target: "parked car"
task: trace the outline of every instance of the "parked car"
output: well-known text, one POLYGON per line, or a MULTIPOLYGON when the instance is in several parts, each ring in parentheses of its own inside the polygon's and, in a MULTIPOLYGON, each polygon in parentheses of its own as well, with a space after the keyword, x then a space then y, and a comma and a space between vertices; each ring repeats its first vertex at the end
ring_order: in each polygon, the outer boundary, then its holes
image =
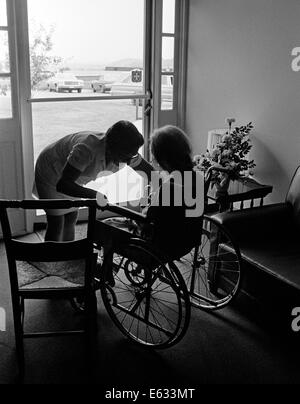
POLYGON ((94 93, 98 92, 103 93, 107 93, 111 91, 111 89, 113 81, 108 81, 100 79, 101 80, 92 81, 91 83, 91 87, 94 93))
POLYGON ((73 75, 67 74, 69 75, 63 74, 57 74, 57 75, 50 79, 49 80, 47 84, 48 88, 50 92, 54 91, 55 92, 61 92, 65 91, 69 92, 76 91, 81 94, 84 84, 83 80, 79 80, 73 75))
MULTIPOLYGON (((143 94, 143 82, 132 82, 132 75, 130 74, 121 82, 116 82, 111 85, 110 93, 112 96, 127 95, 138 95, 143 94)), ((162 75, 162 100, 168 101, 173 99, 173 76, 169 75, 162 75)))

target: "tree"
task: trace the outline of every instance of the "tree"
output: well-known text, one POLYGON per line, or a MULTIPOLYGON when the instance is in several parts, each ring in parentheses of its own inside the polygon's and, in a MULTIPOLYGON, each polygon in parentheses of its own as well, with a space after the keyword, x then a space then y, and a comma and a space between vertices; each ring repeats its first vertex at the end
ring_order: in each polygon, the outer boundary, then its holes
POLYGON ((41 25, 32 33, 30 45, 30 54, 31 76, 31 85, 32 89, 36 89, 39 83, 50 78, 55 74, 54 70, 62 63, 63 59, 60 57, 51 55, 51 52, 53 48, 53 44, 52 37, 54 32, 54 28, 47 29, 41 25))

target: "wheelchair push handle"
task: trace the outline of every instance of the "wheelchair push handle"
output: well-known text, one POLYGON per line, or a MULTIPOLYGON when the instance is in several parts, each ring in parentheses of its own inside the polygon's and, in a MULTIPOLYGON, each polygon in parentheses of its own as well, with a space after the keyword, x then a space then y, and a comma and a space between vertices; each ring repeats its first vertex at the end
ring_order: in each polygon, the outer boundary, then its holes
POLYGON ((109 203, 107 199, 103 194, 99 193, 97 193, 96 199, 98 208, 104 211, 109 211, 113 213, 127 218, 130 219, 141 222, 148 222, 147 218, 143 215, 139 213, 124 207, 114 204, 109 203))
POLYGON ((116 214, 127 218, 130 219, 141 222, 146 222, 148 223, 149 221, 146 216, 143 215, 137 212, 131 210, 127 208, 119 206, 119 205, 112 204, 108 204, 104 209, 116 214))

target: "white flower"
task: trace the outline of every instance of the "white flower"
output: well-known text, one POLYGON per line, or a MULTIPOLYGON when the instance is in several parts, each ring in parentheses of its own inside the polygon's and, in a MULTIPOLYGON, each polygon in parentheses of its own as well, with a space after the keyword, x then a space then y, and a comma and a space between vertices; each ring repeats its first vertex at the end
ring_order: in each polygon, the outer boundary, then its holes
POLYGON ((227 134, 222 137, 222 142, 226 142, 231 140, 231 135, 227 134))
POLYGON ((201 162, 203 159, 204 158, 200 155, 195 155, 194 158, 194 162, 197 164, 201 163, 201 162))
POLYGON ((211 157, 213 158, 217 157, 220 153, 221 152, 217 149, 214 149, 211 153, 211 157))
POLYGON ((233 153, 234 152, 230 149, 226 150, 225 149, 222 153, 222 156, 227 157, 231 156, 233 153))

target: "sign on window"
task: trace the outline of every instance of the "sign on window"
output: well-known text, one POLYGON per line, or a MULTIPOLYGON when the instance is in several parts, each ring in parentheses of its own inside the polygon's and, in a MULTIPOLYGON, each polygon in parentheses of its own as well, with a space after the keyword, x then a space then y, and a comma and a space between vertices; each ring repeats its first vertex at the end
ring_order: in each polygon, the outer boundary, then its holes
POLYGON ((138 83, 142 82, 142 70, 136 69, 134 71, 133 69, 131 73, 132 75, 132 82, 134 83, 138 83))

